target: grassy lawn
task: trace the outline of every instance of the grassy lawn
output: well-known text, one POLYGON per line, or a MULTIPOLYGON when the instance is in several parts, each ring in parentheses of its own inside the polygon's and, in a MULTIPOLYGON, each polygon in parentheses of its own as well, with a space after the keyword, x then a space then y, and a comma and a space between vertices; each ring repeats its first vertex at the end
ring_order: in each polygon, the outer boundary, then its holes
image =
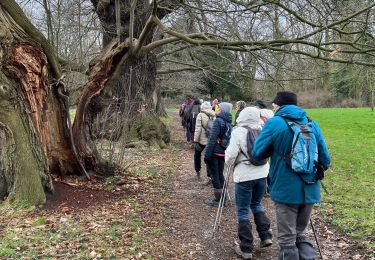
POLYGON ((169 107, 165 109, 167 113, 170 112, 177 112, 180 110, 176 107, 169 107))
POLYGON ((325 216, 329 217, 332 222, 351 236, 370 240, 368 247, 375 248, 375 165, 374 155, 375 139, 375 113, 366 108, 352 109, 315 109, 307 110, 308 115, 319 123, 327 142, 332 159, 332 164, 331 168, 327 173, 324 182, 330 194, 323 194, 322 210, 325 216))

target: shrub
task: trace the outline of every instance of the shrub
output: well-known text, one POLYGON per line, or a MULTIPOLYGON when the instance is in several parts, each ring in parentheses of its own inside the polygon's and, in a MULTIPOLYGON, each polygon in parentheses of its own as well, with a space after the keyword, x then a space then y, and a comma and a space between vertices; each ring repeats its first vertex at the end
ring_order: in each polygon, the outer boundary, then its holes
POLYGON ((343 99, 340 103, 339 107, 351 108, 355 108, 362 107, 363 105, 361 101, 359 100, 358 100, 351 98, 345 98, 347 99, 343 99))
POLYGON ((298 95, 298 102, 300 106, 307 108, 313 108, 330 107, 334 106, 336 102, 336 100, 334 96, 331 92, 324 90, 316 90, 318 91, 313 90, 309 90, 307 91, 299 92, 298 95))

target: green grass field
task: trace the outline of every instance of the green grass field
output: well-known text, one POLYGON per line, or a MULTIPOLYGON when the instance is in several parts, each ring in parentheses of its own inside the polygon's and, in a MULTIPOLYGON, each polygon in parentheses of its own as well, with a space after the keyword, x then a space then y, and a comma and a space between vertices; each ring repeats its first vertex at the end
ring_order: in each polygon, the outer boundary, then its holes
POLYGON ((317 121, 319 124, 325 137, 332 159, 332 165, 329 171, 327 171, 324 183, 328 189, 329 195, 323 193, 322 213, 327 217, 336 225, 341 229, 353 237, 360 238, 371 241, 366 245, 375 249, 375 162, 374 158, 375 144, 375 113, 366 108, 348 109, 334 108, 336 109, 315 109, 307 110, 308 116, 317 121))

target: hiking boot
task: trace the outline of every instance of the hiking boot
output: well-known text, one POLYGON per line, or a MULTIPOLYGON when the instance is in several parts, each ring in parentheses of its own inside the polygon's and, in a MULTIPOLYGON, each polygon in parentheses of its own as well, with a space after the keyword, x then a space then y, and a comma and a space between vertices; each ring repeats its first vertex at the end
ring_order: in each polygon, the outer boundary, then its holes
POLYGON ((214 189, 214 199, 210 200, 205 200, 204 203, 210 206, 219 206, 220 202, 221 195, 222 191, 222 189, 214 189))
MULTIPOLYGON (((278 260, 292 260, 301 259, 299 255, 299 253, 298 248, 294 245, 292 246, 281 246, 279 247, 279 251, 278 260)), ((314 258, 309 258, 312 259, 316 259, 314 258)))
POLYGON ((270 239, 265 239, 267 240, 262 240, 260 243, 260 248, 264 248, 272 245, 272 240, 270 239))
POLYGON ((313 245, 309 239, 303 234, 299 234, 301 235, 297 235, 296 242, 296 246, 298 249, 300 259, 315 259, 317 255, 316 251, 313 245))
POLYGON ((196 174, 198 180, 200 180, 200 171, 197 171, 196 174))
POLYGON ((244 259, 252 259, 252 253, 250 252, 243 252, 240 247, 239 245, 236 245, 234 249, 237 255, 241 256, 244 259))
POLYGON ((211 199, 213 200, 207 199, 209 200, 205 200, 204 203, 207 205, 211 206, 215 206, 215 207, 219 206, 219 202, 221 202, 216 200, 217 199, 211 199))
POLYGON ((258 233, 259 237, 262 242, 261 241, 260 247, 264 247, 269 246, 272 244, 272 235, 270 227, 270 221, 264 212, 254 213, 254 221, 256 225, 256 229, 258 233))
MULTIPOLYGON (((253 241, 253 237, 251 229, 252 229, 250 222, 247 220, 245 221, 239 221, 238 226, 238 238, 240 239, 240 243, 239 248, 241 251, 242 252, 246 253, 250 253, 252 252, 254 248, 253 241)), ((251 255, 250 254, 250 258, 244 258, 247 259, 251 259, 251 255)))

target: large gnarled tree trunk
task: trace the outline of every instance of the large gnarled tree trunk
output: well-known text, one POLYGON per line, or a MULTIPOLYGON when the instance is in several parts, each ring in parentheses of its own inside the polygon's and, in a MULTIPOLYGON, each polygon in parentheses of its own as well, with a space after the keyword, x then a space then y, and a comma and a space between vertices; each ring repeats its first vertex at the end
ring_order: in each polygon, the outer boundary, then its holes
POLYGON ((43 203, 45 199, 44 189, 53 190, 48 172, 54 168, 67 169, 73 167, 75 162, 70 143, 69 136, 61 118, 64 116, 60 101, 57 97, 55 89, 59 84, 50 84, 50 78, 55 76, 48 64, 48 59, 41 45, 35 41, 40 35, 31 27, 25 27, 26 23, 22 18, 23 14, 18 5, 11 1, 0 4, 0 18, 1 62, 2 66, 0 80, 1 87, 0 98, 0 133, 1 137, 0 158, 0 176, 1 188, 0 195, 19 201, 24 200, 34 204, 43 203), (15 21, 14 17, 19 17, 20 21, 15 21))
POLYGON ((32 204, 39 204, 45 202, 45 190, 53 190, 52 184, 49 173, 54 172, 61 174, 72 173, 79 174, 95 168, 97 162, 93 147, 86 129, 85 111, 93 97, 99 94, 113 76, 129 49, 127 40, 121 44, 115 43, 109 44, 100 57, 91 66, 88 80, 84 87, 79 99, 77 111, 77 117, 73 127, 70 127, 68 100, 57 60, 47 41, 35 27, 28 21, 20 8, 13 0, 0 2, 0 58, 2 66, 0 73, 0 196, 17 201, 26 201, 32 204))
MULTIPOLYGON (((91 115, 88 116, 94 121, 96 115, 115 97, 118 101, 122 111, 128 111, 127 115, 131 117, 136 115, 138 110, 143 107, 150 111, 160 114, 165 113, 161 101, 160 90, 156 83, 156 72, 157 64, 155 52, 138 56, 134 59, 130 58, 122 68, 120 73, 123 75, 117 82, 108 88, 90 104, 91 115)), ((137 1, 134 18, 134 25, 131 24, 131 10, 130 1, 120 0, 121 39, 127 39, 132 26, 134 38, 138 38, 143 30, 152 11, 152 4, 148 1, 137 1)), ((103 27, 103 43, 104 47, 109 43, 118 37, 117 32, 115 10, 116 12, 115 0, 91 0, 103 27)), ((157 14, 160 19, 169 13, 180 4, 180 1, 163 1, 164 8, 157 9, 157 14)), ((145 39, 143 44, 148 44, 152 42, 154 35, 155 24, 145 39)))
POLYGON ((14 0, 0 1, 0 59, 2 67, 0 74, 0 196, 17 201, 26 201, 32 204, 39 204, 45 201, 45 190, 53 190, 50 173, 64 174, 68 173, 85 174, 89 177, 88 171, 95 170, 98 163, 98 157, 91 139, 90 128, 91 119, 88 112, 90 103, 97 96, 101 94, 107 85, 113 85, 117 78, 125 71, 138 71, 129 79, 124 78, 125 82, 129 80, 139 80, 139 83, 129 90, 130 98, 135 98, 138 92, 143 92, 142 101, 151 100, 156 105, 155 83, 153 79, 156 74, 155 57, 148 50, 146 54, 141 51, 142 46, 150 42, 152 33, 155 27, 154 15, 146 22, 139 24, 143 29, 131 45, 128 38, 120 42, 113 40, 107 43, 105 48, 100 56, 91 62, 87 81, 78 100, 76 118, 72 127, 69 116, 69 102, 58 60, 50 45, 43 35, 30 23, 14 0), (143 70, 149 73, 144 73, 137 70, 143 70))

